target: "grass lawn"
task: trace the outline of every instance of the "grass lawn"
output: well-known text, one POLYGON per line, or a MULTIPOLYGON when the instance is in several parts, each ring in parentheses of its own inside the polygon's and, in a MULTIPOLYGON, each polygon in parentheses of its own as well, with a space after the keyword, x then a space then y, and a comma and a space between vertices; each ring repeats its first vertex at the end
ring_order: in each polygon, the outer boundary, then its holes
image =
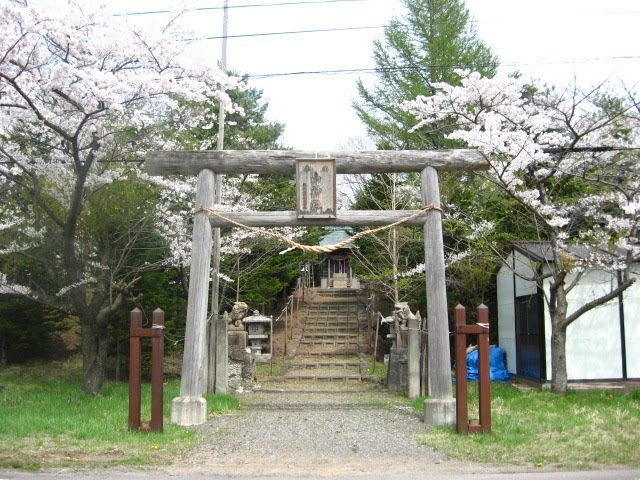
MULTIPOLYGON (((492 434, 457 434, 453 428, 435 427, 421 438, 421 442, 460 460, 506 464, 530 464, 541 466, 549 464, 570 468, 587 468, 594 464, 640 466, 640 389, 636 389, 626 396, 623 392, 609 391, 580 392, 571 390, 566 396, 559 396, 547 390, 535 390, 523 392, 508 384, 494 383, 492 387, 492 434)), ((477 418, 477 384, 469 382, 469 418, 477 418)), ((422 411, 422 398, 413 403, 416 410, 422 411)))
MULTIPOLYGON (((0 468, 36 469, 46 467, 82 467, 165 464, 181 456, 197 442, 196 431, 168 424, 171 400, 179 394, 179 382, 175 379, 164 385, 164 410, 165 418, 164 433, 142 433, 128 431, 128 383, 107 383, 98 397, 87 396, 81 389, 81 368, 76 358, 69 362, 36 363, 28 366, 4 367, 0 372, 0 468)), ((229 395, 213 395, 207 397, 210 416, 238 408, 237 400, 229 395)), ((143 384, 142 420, 150 420, 150 384, 143 384)))

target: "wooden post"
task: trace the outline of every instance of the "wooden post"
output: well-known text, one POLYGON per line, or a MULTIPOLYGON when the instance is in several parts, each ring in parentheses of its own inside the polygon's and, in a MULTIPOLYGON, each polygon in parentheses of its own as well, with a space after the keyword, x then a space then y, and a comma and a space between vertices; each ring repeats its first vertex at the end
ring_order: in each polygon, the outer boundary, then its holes
POLYGON ((135 430, 139 429, 141 420, 140 416, 141 414, 141 338, 136 334, 137 330, 142 328, 142 311, 136 307, 130 314, 130 351, 129 374, 129 421, 128 425, 130 430, 135 430))
POLYGON ((414 399, 418 397, 420 393, 420 326, 421 322, 420 313, 416 312, 416 318, 408 319, 408 395, 410 399, 414 399))
POLYGON ((148 431, 163 432, 163 371, 164 349, 164 312, 157 308, 153 313, 153 321, 152 328, 142 328, 142 311, 136 307, 131 313, 130 342, 129 402, 129 430, 141 430, 141 338, 152 338, 151 419, 148 431))
POLYGON ((214 344, 215 352, 215 384, 214 389, 216 393, 226 393, 228 390, 228 325, 226 320, 218 314, 214 312, 212 319, 213 324, 211 328, 215 329, 215 340, 214 344))
POLYGON ((288 352, 288 319, 286 311, 286 308, 285 311, 285 328, 284 347, 284 355, 286 356, 288 352))
MULTIPOLYGON (((228 347, 227 324, 219 315, 219 301, 220 289, 219 284, 220 262, 220 249, 221 245, 220 228, 214 228, 212 232, 213 236, 212 243, 212 269, 213 273, 210 316, 212 324, 210 329, 211 333, 209 341, 209 354, 215 357, 209 360, 209 368, 213 370, 209 372, 209 379, 208 392, 225 393, 228 391, 228 347)), ((222 176, 216 173, 215 178, 214 204, 221 204, 222 192, 222 176)))
POLYGON ((480 305, 477 310, 479 322, 475 325, 466 325, 466 316, 464 307, 458 305, 455 310, 456 333, 456 417, 457 431, 461 433, 491 432, 490 383, 489 332, 489 321, 488 308, 484 305, 480 305), (468 420, 467 375, 466 346, 467 335, 478 335, 478 379, 479 401, 479 422, 470 424, 468 420))
POLYGON ((379 332, 380 318, 380 314, 381 313, 377 312, 379 314, 375 316, 376 326, 374 344, 373 363, 373 367, 374 371, 375 371, 377 359, 377 352, 378 338, 379 332))
POLYGON ((151 402, 151 418, 150 427, 151 431, 163 432, 163 373, 164 351, 164 334, 165 320, 164 311, 159 308, 153 311, 152 322, 152 330, 160 332, 152 337, 152 376, 151 381, 152 385, 151 402))
POLYGON ((489 329, 489 312, 488 307, 483 304, 477 308, 478 321, 478 325, 482 327, 484 331, 478 334, 479 374, 479 416, 481 431, 487 433, 491 431, 491 414, 490 399, 491 395, 490 390, 490 352, 489 329))
MULTIPOLYGON (((455 421, 455 411, 452 390, 447 303, 441 212, 436 209, 427 212, 424 228, 425 264, 427 308, 429 397, 425 402, 425 424, 453 425, 455 421)), ((437 208, 441 206, 437 171, 432 167, 426 167, 421 173, 422 193, 422 201, 424 205, 432 205, 437 208)))
POLYGON ((461 305, 457 305, 454 310, 454 314, 456 329, 456 334, 455 341, 456 351, 455 355, 456 361, 456 419, 457 431, 460 433, 468 432, 469 427, 468 416, 468 407, 467 400, 468 396, 467 385, 466 343, 466 334, 459 333, 462 327, 466 325, 466 309, 461 305))
MULTIPOLYGON (((206 356, 206 335, 207 311, 211 258, 212 234, 208 214, 204 211, 198 211, 194 217, 192 250, 184 351, 181 382, 180 397, 175 398, 172 403, 171 421, 182 426, 202 424, 206 421, 206 400, 203 396, 206 387, 204 375, 206 356)), ((205 169, 198 174, 196 201, 196 209, 202 206, 213 208, 213 200, 215 176, 211 170, 205 169)))
POLYGON ((426 397, 428 393, 428 343, 427 320, 426 317, 422 319, 421 326, 421 391, 420 395, 426 397))

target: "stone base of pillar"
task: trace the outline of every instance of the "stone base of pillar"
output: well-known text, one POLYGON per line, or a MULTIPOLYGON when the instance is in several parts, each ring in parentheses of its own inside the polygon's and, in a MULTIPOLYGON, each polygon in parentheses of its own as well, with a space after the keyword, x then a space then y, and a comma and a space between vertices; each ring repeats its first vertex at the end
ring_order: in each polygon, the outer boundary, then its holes
POLYGON ((188 426, 199 425, 205 423, 207 419, 207 402, 205 398, 201 397, 192 397, 187 396, 183 397, 177 397, 172 400, 171 417, 171 423, 183 426, 188 426))
POLYGON ((424 403, 424 423, 429 426, 434 425, 439 425, 454 426, 456 423, 456 403, 455 399, 426 399, 424 403))

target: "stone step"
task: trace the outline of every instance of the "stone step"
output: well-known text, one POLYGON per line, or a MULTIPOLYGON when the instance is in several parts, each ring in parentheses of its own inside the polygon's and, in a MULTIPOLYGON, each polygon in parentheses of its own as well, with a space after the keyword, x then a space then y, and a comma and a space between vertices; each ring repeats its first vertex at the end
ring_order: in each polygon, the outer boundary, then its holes
POLYGON ((367 317, 361 303, 352 290, 339 293, 345 297, 329 296, 329 295, 306 302, 304 306, 304 314, 301 318, 302 330, 297 347, 292 356, 286 361, 284 380, 294 384, 298 382, 360 382, 363 378, 362 374, 366 368, 366 364, 360 354, 368 348, 362 344, 367 317))
MULTIPOLYGON (((338 354, 334 355, 330 352, 322 353, 320 354, 316 352, 307 357, 301 352, 298 352, 295 358, 303 362, 342 362, 346 361, 343 354, 338 354), (322 358, 318 358, 319 354, 322 358)), ((355 362, 360 361, 361 355, 356 354, 350 359, 346 359, 355 362)))
POLYGON ((327 298, 336 298, 343 297, 356 298, 363 295, 363 291, 356 289, 344 289, 333 288, 329 289, 316 289, 315 292, 317 296, 327 298))
POLYGON ((361 324, 355 321, 346 322, 342 321, 341 322, 325 321, 314 321, 305 323, 304 328, 306 330, 315 328, 316 329, 331 329, 331 328, 336 330, 353 329, 357 330, 361 326, 366 328, 366 324, 361 324))
POLYGON ((325 333, 338 335, 341 334, 357 334, 361 332, 365 328, 361 328, 357 325, 335 325, 315 324, 305 326, 301 333, 302 335, 309 334, 316 334, 318 333, 323 334, 325 333))
POLYGON ((322 319, 318 318, 316 319, 307 319, 304 324, 305 327, 310 326, 335 327, 348 327, 357 328, 360 324, 357 319, 334 319, 324 318, 322 319))
POLYGON ((325 346, 306 346, 298 348, 295 355, 312 356, 357 356, 360 352, 358 348, 353 348, 337 347, 329 349, 325 346))
POLYGON ((357 336, 354 338, 307 338, 304 335, 300 341, 300 345, 328 345, 337 347, 342 346, 351 346, 358 347, 358 340, 357 336))
POLYGON ((358 331, 352 332, 338 332, 334 331, 324 332, 313 332, 305 330, 303 334, 302 339, 323 339, 327 338, 340 339, 352 339, 358 337, 358 331))
POLYGON ((320 312, 334 312, 338 311, 353 312, 358 312, 360 306, 356 304, 313 304, 304 307, 303 311, 307 313, 320 312))
POLYGON ((344 382, 357 380, 358 381, 362 380, 362 376, 358 373, 359 374, 334 374, 332 373, 324 374, 294 373, 288 373, 284 375, 284 379, 293 380, 309 380, 321 382, 344 382))
POLYGON ((306 321, 318 319, 341 320, 345 321, 348 320, 357 320, 361 319, 363 320, 366 318, 364 316, 360 316, 355 312, 314 312, 305 315, 302 317, 303 321, 306 321))
POLYGON ((317 326, 306 327, 304 330, 304 335, 358 335, 360 329, 356 325, 355 327, 349 326, 339 326, 341 327, 327 326, 329 327, 321 325, 317 326))
POLYGON ((359 369, 366 364, 357 360, 347 360, 339 361, 341 360, 325 361, 301 361, 296 359, 294 363, 287 365, 288 369, 302 370, 327 368, 344 370, 349 369, 359 369))

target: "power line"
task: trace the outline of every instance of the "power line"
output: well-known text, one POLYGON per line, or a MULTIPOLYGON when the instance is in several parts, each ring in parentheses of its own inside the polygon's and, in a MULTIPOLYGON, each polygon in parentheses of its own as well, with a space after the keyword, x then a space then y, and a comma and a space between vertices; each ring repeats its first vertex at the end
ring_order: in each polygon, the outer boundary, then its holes
POLYGON ((597 57, 586 59, 580 61, 572 60, 552 62, 499 62, 487 64, 476 64, 472 65, 468 64, 449 64, 414 66, 402 66, 382 68, 378 67, 328 70, 313 70, 289 72, 283 72, 247 75, 249 79, 260 79, 307 75, 336 75, 366 73, 405 72, 428 70, 437 70, 458 68, 461 69, 487 67, 511 67, 545 65, 555 65, 581 63, 587 63, 596 61, 615 60, 635 60, 640 59, 640 56, 613 56, 609 57, 597 57))
MULTIPOLYGON (((210 36, 198 38, 185 39, 184 41, 195 41, 218 40, 232 38, 245 38, 314 33, 324 33, 346 31, 368 30, 373 29, 388 28, 392 26, 399 27, 411 28, 412 26, 408 24, 395 21, 392 25, 383 25, 325 28, 276 32, 255 33, 215 36, 210 36)), ((370 0, 297 0, 264 4, 248 4, 231 6, 227 6, 228 9, 235 8, 242 8, 271 7, 314 4, 324 4, 348 2, 361 2, 370 0)), ((146 11, 122 13, 114 14, 114 16, 129 16, 174 13, 179 10, 157 10, 153 11, 146 11)), ((574 17, 587 16, 596 16, 600 15, 604 16, 640 14, 640 11, 627 11, 623 12, 611 12, 575 14, 574 17)), ((197 7, 188 11, 203 11, 224 10, 224 7, 197 7)), ((470 18, 467 23, 478 23, 498 21, 506 21, 504 20, 477 20, 470 18)), ((454 22, 445 22, 437 22, 442 25, 454 24, 454 22)))
POLYGON ((343 27, 318 29, 300 30, 291 31, 273 32, 258 33, 233 35, 221 36, 213 36, 194 39, 188 39, 191 41, 215 40, 229 38, 257 37, 262 36, 271 36, 308 33, 321 33, 341 31, 347 31, 386 28, 383 24, 376 26, 343 27))
MULTIPOLYGON (((317 4, 337 3, 348 2, 356 2, 369 1, 367 0, 308 0, 306 1, 290 1, 265 4, 249 4, 229 6, 226 8, 231 9, 248 8, 263 7, 275 7, 296 5, 317 4)), ((136 12, 117 13, 113 16, 134 16, 160 14, 175 13, 180 10, 169 10, 140 11, 136 12)), ((197 7, 188 11, 204 11, 223 10, 225 7, 197 7)))

